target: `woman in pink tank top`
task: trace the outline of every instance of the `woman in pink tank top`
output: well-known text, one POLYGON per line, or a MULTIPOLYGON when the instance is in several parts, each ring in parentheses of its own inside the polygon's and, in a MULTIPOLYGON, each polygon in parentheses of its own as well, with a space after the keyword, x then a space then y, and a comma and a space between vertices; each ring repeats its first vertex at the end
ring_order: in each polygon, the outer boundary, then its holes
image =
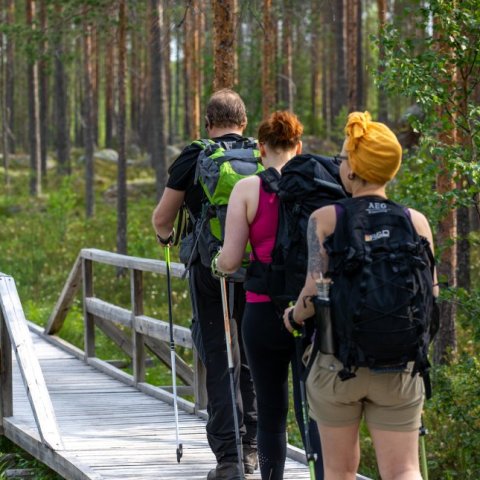
MULTIPOLYGON (((258 412, 258 428, 257 432, 258 454, 262 479, 282 480, 286 455, 286 430, 288 407, 288 374, 294 351, 293 337, 286 329, 269 296, 247 291, 247 302, 242 322, 242 336, 257 396, 258 412)), ((224 246, 216 264, 218 270, 225 273, 234 273, 241 265, 247 243, 249 240, 255 255, 255 259, 265 263, 271 262, 271 253, 275 242, 278 220, 278 198, 275 193, 269 192, 259 175, 240 180, 235 186, 230 197, 226 221, 224 246)), ((274 168, 280 173, 282 168, 291 158, 300 153, 302 148, 301 137, 304 128, 296 116, 290 112, 283 111, 274 113, 260 125, 258 135, 261 156, 265 168, 274 168)))

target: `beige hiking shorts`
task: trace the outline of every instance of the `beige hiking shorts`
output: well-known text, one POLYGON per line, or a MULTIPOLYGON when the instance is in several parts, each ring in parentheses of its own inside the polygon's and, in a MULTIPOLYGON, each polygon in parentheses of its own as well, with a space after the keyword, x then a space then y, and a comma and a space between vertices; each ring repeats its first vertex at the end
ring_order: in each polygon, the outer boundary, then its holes
POLYGON ((356 377, 345 381, 340 380, 337 374, 342 368, 342 364, 334 356, 318 353, 307 380, 307 392, 310 411, 310 416, 316 420, 320 425, 338 427, 351 425, 360 422, 363 414, 369 428, 390 431, 412 431, 418 429, 421 423, 421 415, 424 398, 424 389, 423 380, 418 374, 412 377, 411 372, 412 365, 408 365, 406 369, 400 372, 383 372, 379 373, 366 368, 359 368, 356 372, 356 377))

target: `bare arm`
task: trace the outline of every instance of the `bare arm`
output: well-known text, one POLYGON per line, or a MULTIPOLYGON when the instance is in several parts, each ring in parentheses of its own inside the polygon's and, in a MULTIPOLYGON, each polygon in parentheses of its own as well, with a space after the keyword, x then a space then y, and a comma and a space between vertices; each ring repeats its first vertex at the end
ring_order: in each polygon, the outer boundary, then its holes
POLYGON ((245 250, 249 236, 249 227, 255 215, 252 216, 253 211, 258 207, 258 195, 259 181, 258 177, 251 177, 240 181, 236 184, 230 196, 227 212, 225 227, 225 237, 223 247, 220 255, 217 261, 217 268, 221 271, 227 273, 233 273, 240 267, 245 254, 245 250))
POLYGON ((325 238, 332 233, 335 227, 336 219, 335 211, 334 207, 329 206, 315 211, 310 217, 307 231, 308 253, 308 264, 306 280, 303 288, 294 307, 286 309, 284 315, 284 324, 289 331, 293 331, 288 318, 289 310, 294 309, 293 315, 295 320, 298 324, 303 325, 304 321, 314 314, 314 307, 311 301, 311 297, 317 293, 316 282, 322 278, 327 269, 328 263, 328 258, 323 245, 325 238))
POLYGON ((176 216, 183 203, 185 195, 184 191, 175 190, 168 187, 166 187, 162 196, 152 215, 152 223, 155 231, 161 238, 168 238, 171 233, 172 233, 176 216))

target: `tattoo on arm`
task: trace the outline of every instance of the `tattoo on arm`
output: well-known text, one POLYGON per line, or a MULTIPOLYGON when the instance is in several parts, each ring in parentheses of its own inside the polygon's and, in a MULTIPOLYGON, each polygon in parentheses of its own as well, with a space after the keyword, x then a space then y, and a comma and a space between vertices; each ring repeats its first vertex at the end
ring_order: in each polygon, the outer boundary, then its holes
POLYGON ((321 277, 324 271, 324 264, 322 248, 317 233, 317 221, 313 216, 309 220, 307 232, 308 252, 308 272, 315 280, 321 277))

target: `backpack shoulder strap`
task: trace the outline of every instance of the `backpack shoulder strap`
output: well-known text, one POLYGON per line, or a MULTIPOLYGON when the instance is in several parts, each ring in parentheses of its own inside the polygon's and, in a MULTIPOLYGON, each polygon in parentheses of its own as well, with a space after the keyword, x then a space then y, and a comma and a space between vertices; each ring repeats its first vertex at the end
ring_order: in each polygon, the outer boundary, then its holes
POLYGON ((199 139, 195 140, 190 144, 195 145, 196 145, 200 147, 203 150, 207 147, 211 145, 216 143, 214 140, 210 139, 199 139))
POLYGON ((266 191, 270 193, 279 193, 279 181, 281 177, 280 173, 273 167, 269 167, 269 168, 257 174, 263 182, 266 191))

